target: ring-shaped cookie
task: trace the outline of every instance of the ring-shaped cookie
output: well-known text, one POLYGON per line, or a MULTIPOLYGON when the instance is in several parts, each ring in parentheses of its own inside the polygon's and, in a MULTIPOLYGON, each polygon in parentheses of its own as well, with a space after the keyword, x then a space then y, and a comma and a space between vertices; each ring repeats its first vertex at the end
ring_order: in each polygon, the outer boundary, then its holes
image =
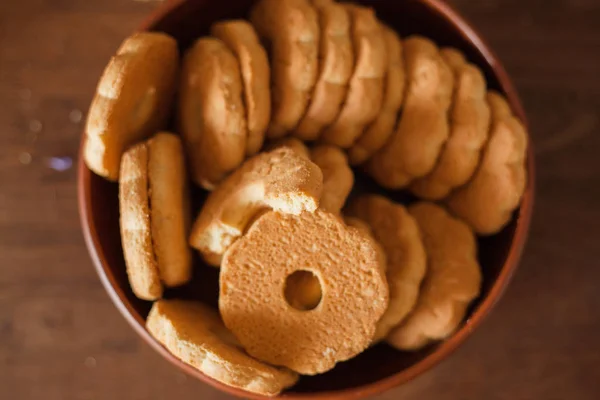
POLYGON ((240 341, 249 354, 273 365, 284 366, 303 374, 312 375, 324 372, 334 367, 336 363, 351 358, 366 349, 371 342, 377 322, 387 307, 388 289, 373 242, 357 229, 348 226, 336 215, 318 210, 314 213, 306 212, 296 216, 274 212, 267 212, 253 224, 246 234, 231 246, 225 254, 221 268, 219 308, 225 324, 240 341), (322 289, 322 299, 317 307, 309 311, 301 311, 294 308, 287 302, 284 295, 286 279, 300 269, 311 272, 319 279, 322 289))

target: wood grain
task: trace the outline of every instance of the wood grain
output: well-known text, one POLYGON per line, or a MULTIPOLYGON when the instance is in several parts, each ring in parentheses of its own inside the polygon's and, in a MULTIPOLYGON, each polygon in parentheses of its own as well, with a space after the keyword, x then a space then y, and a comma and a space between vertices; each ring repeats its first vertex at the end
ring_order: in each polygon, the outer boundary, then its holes
MULTIPOLYGON (((0 2, 0 386, 3 398, 58 400, 103 399, 225 399, 229 397, 178 372, 139 339, 120 316, 101 287, 82 240, 77 212, 74 167, 59 171, 50 167, 53 157, 62 157, 63 168, 76 156, 82 124, 80 118, 90 102, 96 81, 105 63, 121 41, 158 3, 127 0, 25 0, 0 2)), ((407 385, 378 397, 383 400, 402 398, 447 400, 466 399, 596 399, 600 391, 600 267, 600 134, 600 51, 600 3, 595 0, 480 0, 452 0, 453 4, 471 20, 496 50, 518 87, 531 122, 531 134, 537 150, 538 194, 531 236, 519 272, 492 316, 457 353, 430 372, 407 385)))

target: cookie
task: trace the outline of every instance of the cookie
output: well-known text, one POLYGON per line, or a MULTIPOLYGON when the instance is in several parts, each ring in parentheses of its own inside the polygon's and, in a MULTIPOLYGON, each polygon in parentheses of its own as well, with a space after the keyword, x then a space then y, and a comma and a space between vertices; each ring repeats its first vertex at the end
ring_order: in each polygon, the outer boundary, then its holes
POLYGON ((293 133, 302 140, 317 140, 322 130, 334 122, 346 97, 349 82, 354 66, 354 53, 350 33, 350 17, 345 7, 335 2, 327 1, 312 1, 318 12, 320 25, 322 34, 319 49, 319 75, 306 113, 293 133))
POLYGON ((85 131, 84 158, 86 164, 93 172, 115 182, 119 177, 121 157, 124 151, 133 144, 144 139, 165 127, 170 110, 176 86, 179 54, 176 41, 168 35, 154 32, 139 32, 125 40, 104 71, 99 83, 89 111, 85 131))
POLYGON ((452 48, 447 48, 440 50, 442 55, 453 70, 455 78, 454 98, 450 113, 450 135, 432 172, 426 176, 411 183, 410 190, 417 196, 425 199, 440 200, 446 197, 453 189, 466 183, 473 174, 479 162, 481 151, 488 137, 490 122, 490 109, 486 100, 486 81, 480 69, 474 65, 467 62, 461 52, 452 48))
POLYGON ((244 89, 244 100, 246 108, 248 135, 246 143, 246 156, 255 155, 262 147, 266 130, 269 124, 271 111, 270 78, 270 67, 266 52, 259 40, 256 32, 251 24, 243 20, 230 20, 213 24, 211 28, 211 34, 220 39, 235 53, 239 62, 244 89))
POLYGON ((502 96, 494 92, 489 92, 488 101, 491 109, 492 121, 489 139, 483 150, 481 161, 470 181, 465 185, 453 192, 447 200, 447 204, 452 213, 463 219, 480 235, 489 235, 497 233, 510 221, 513 212, 519 205, 526 187, 526 159, 528 138, 525 128, 519 120, 512 115, 509 105, 502 96))
POLYGON ((402 49, 402 45, 399 37, 394 30, 383 24, 383 31, 388 61, 385 81, 384 86, 384 96, 381 110, 374 122, 369 125, 365 131, 356 141, 348 151, 349 160, 351 165, 359 165, 364 163, 378 150, 383 147, 393 132, 397 122, 399 112, 404 98, 405 78, 403 54, 402 49))
POLYGON ((344 152, 337 147, 326 145, 319 145, 311 150, 311 160, 320 167, 323 174, 323 189, 320 204, 320 208, 336 214, 340 213, 352 189, 354 182, 354 176, 353 172, 349 166, 347 158, 344 152))
POLYGON ((344 4, 351 17, 351 33, 355 56, 355 63, 354 70, 350 79, 347 96, 339 114, 333 124, 326 128, 321 137, 322 142, 348 149, 363 132, 365 127, 375 120, 381 109, 383 97, 384 81, 387 63, 387 59, 383 29, 377 18, 373 9, 356 5, 344 4))
POLYGON ((240 341, 249 354, 273 365, 284 366, 302 374, 312 375, 328 371, 337 363, 353 357, 368 347, 375 331, 375 325, 387 307, 388 292, 384 274, 379 264, 376 250, 370 241, 357 229, 346 226, 338 216, 321 210, 311 213, 307 212, 297 215, 269 212, 258 219, 244 236, 234 243, 225 254, 221 270, 219 308, 225 324, 240 341), (322 288, 322 298, 317 307, 310 311, 296 310, 284 298, 286 278, 299 270, 309 271, 317 277, 322 288))
POLYGON ((184 59, 180 91, 179 124, 186 145, 192 181, 210 191, 226 176, 241 164, 245 157, 247 137, 246 113, 242 97, 242 81, 239 64, 236 57, 222 41, 218 39, 205 37, 198 40, 187 52, 184 59))
POLYGON ((419 228, 415 220, 402 205, 393 202, 379 195, 363 195, 352 202, 347 213, 356 217, 368 224, 374 237, 382 246, 387 259, 386 276, 389 287, 389 304, 387 310, 378 322, 373 341, 377 342, 384 339, 393 328, 403 321, 416 304, 421 284, 426 272, 426 256, 419 228))
POLYGON ((181 141, 176 135, 160 133, 148 141, 136 145, 125 152, 122 158, 119 186, 120 224, 122 245, 130 284, 137 297, 148 300, 153 300, 162 297, 163 284, 170 287, 186 283, 191 278, 191 253, 186 241, 189 223, 189 194, 187 190, 187 179, 181 141))
POLYGON ((419 295, 416 306, 404 321, 387 336, 386 342, 399 350, 417 350, 434 341, 445 339, 455 331, 463 320, 470 303, 479 295, 482 277, 477 258, 476 237, 467 224, 451 216, 443 208, 432 203, 423 202, 409 206, 409 212, 416 220, 420 229, 428 261, 427 270, 419 295))
POLYGON ((281 137, 294 130, 305 113, 312 92, 317 79, 318 67, 318 51, 320 32, 317 12, 308 0, 259 0, 251 10, 250 19, 260 37, 267 43, 270 53, 272 79, 271 83, 272 105, 271 122, 266 135, 271 138, 281 137))
POLYGON ((149 191, 153 250, 156 258, 161 279, 166 286, 170 287, 182 285, 190 280, 192 267, 191 250, 187 242, 191 223, 188 181, 183 146, 180 138, 172 134, 164 133, 158 133, 147 142, 149 157, 148 163, 149 191))
POLYGON ((298 375, 288 370, 270 366, 247 355, 224 325, 216 311, 200 303, 177 300, 160 300, 154 303, 146 322, 146 326, 151 335, 177 358, 208 376, 226 385, 262 395, 273 396, 279 394, 282 390, 295 384, 298 379, 298 375))
POLYGON ((266 209, 271 209, 284 213, 298 214, 304 211, 313 211, 318 208, 323 186, 323 176, 319 167, 290 148, 282 148, 266 153, 261 153, 248 160, 224 181, 207 198, 193 226, 189 241, 191 245, 201 253, 206 262, 214 266, 219 266, 223 254, 229 246, 243 234, 250 221, 262 211, 266 209))
POLYGON ((427 175, 434 167, 442 148, 449 134, 448 113, 451 103, 454 82, 451 70, 440 54, 435 44, 428 39, 418 36, 412 36, 404 41, 404 53, 408 86, 401 116, 397 128, 385 146, 373 156, 367 166, 370 175, 381 185, 389 189, 398 189, 407 186, 411 180, 427 175))
POLYGON ((310 152, 307 146, 301 141, 293 137, 288 137, 279 139, 269 141, 266 146, 266 151, 270 151, 279 148, 286 147, 291 149, 295 151, 299 155, 307 159, 310 159, 310 152))

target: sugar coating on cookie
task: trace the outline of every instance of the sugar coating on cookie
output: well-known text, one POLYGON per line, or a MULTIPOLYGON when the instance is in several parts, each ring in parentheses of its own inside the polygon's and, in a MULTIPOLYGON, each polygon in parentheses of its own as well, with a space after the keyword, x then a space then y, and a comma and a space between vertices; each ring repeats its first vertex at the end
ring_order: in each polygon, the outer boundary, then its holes
POLYGON ((298 379, 298 375, 288 370, 270 366, 247 355, 224 325, 216 311, 201 303, 178 300, 160 300, 154 303, 145 323, 150 334, 177 358, 210 377, 226 385, 263 395, 272 396, 279 394, 282 390, 295 384, 298 379))
POLYGON ((387 62, 385 43, 382 26, 378 20, 373 9, 351 4, 344 4, 351 17, 351 33, 355 56, 355 63, 354 70, 350 79, 347 97, 336 120, 322 133, 321 138, 323 142, 348 149, 363 132, 365 127, 376 119, 381 109, 383 97, 384 84, 387 62))
POLYGON ((453 333, 461 323, 471 302, 479 295, 482 277, 477 258, 476 238, 472 230, 462 221, 453 217, 441 207, 429 202, 420 202, 409 207, 409 212, 418 222, 427 256, 427 270, 415 308, 402 323, 389 334, 386 340, 390 345, 402 350, 417 350, 434 341, 444 339, 453 333))
POLYGON ((327 145, 320 145, 313 148, 310 153, 312 161, 321 168, 323 175, 323 190, 320 202, 320 208, 333 213, 340 213, 354 185, 354 174, 348 163, 347 155, 338 147, 327 145))
POLYGON ((296 138, 292 137, 286 137, 269 141, 265 147, 265 151, 270 151, 279 148, 287 147, 295 151, 299 155, 305 158, 310 159, 310 152, 307 146, 300 140, 296 138))
POLYGON ((350 33, 350 17, 345 7, 332 1, 312 1, 318 12, 320 25, 322 34, 319 49, 319 75, 307 110, 299 125, 294 131, 294 135, 303 140, 317 140, 323 128, 334 122, 346 97, 348 83, 354 69, 354 53, 350 33))
POLYGON ((388 61, 384 87, 384 96, 381 111, 373 123, 371 123, 348 151, 349 160, 351 165, 359 165, 365 162, 377 151, 384 146, 387 141, 394 131, 398 119, 398 115, 404 98, 405 80, 404 61, 401 41, 397 33, 390 26, 383 25, 383 31, 385 42, 388 61))
POLYGON ((154 300, 162 296, 163 290, 158 267, 152 246, 152 229, 150 219, 150 209, 148 187, 148 165, 149 159, 147 143, 141 143, 134 146, 124 153, 121 161, 119 187, 120 231, 128 278, 133 292, 139 298, 147 300, 154 300))
POLYGON ((313 211, 318 208, 323 186, 323 176, 320 168, 308 159, 289 148, 282 148, 269 152, 259 154, 249 159, 214 190, 207 198, 193 226, 189 241, 192 246, 200 251, 205 261, 214 266, 219 266, 223 254, 229 246, 243 234, 250 221, 262 211, 272 209, 283 213, 298 214, 304 211, 313 211))
POLYGON ((124 41, 105 69, 97 87, 88 115, 85 131, 84 158, 87 166, 96 173, 110 180, 117 180, 119 175, 121 156, 128 147, 165 127, 170 110, 176 86, 178 63, 178 51, 176 41, 168 35, 154 32, 139 32, 124 41))
POLYGON ((426 270, 426 256, 419 228, 415 220, 402 205, 393 202, 379 195, 363 195, 352 202, 347 213, 356 217, 368 224, 374 237, 382 246, 387 259, 386 274, 389 290, 389 304, 387 310, 378 322, 376 331, 373 341, 377 342, 384 339, 393 328, 403 321, 415 306, 426 270))
POLYGON ((240 341, 249 354, 273 365, 285 366, 299 373, 312 375, 324 372, 334 367, 336 363, 353 357, 368 347, 375 331, 376 323, 387 307, 388 292, 384 274, 380 267, 376 250, 371 241, 355 228, 349 227, 333 214, 318 210, 313 213, 306 212, 299 215, 283 214, 275 212, 266 213, 253 224, 246 235, 233 244, 225 254, 221 270, 219 308, 225 324, 240 341), (311 311, 300 311, 288 304, 284 296, 286 278, 299 270, 309 271, 318 277, 323 295, 319 305, 311 311))
POLYGON ((410 190, 421 199, 440 200, 446 197, 453 189, 462 185, 467 182, 474 172, 479 162, 481 151, 488 137, 490 124, 490 109, 486 100, 486 81, 480 69, 472 64, 468 63, 461 52, 452 48, 441 49, 441 54, 453 70, 455 77, 455 82, 453 103, 450 112, 450 135, 432 172, 426 176, 411 183, 410 190))
POLYGON ((206 189, 211 190, 229 173, 240 165, 245 158, 247 135, 246 112, 242 97, 243 85, 238 60, 229 48, 219 39, 205 37, 200 39, 189 49, 184 58, 180 89, 179 120, 180 129, 186 145, 192 180, 206 189))
POLYGON ((164 132, 157 134, 147 141, 149 159, 148 164, 148 181, 153 247, 161 279, 165 285, 170 287, 184 284, 190 280, 192 264, 191 250, 187 241, 191 223, 190 218, 190 197, 183 145, 180 138, 173 134, 164 132))
POLYGON ((454 81, 451 70, 440 54, 436 45, 428 39, 418 36, 411 36, 403 42, 407 79, 407 90, 402 113, 397 128, 385 146, 373 156, 368 164, 368 171, 379 184, 389 189, 398 189, 407 186, 411 180, 427 175, 434 167, 443 146, 449 135, 448 113, 451 103, 454 81))
POLYGON ((246 155, 254 155, 261 149, 270 119, 271 109, 270 82, 270 68, 268 58, 265 50, 261 44, 252 25, 244 20, 230 20, 214 23, 211 28, 211 34, 220 39, 235 53, 239 62, 244 89, 244 98, 247 116, 248 136, 246 143, 246 155))
POLYGON ((318 49, 320 37, 320 32, 317 12, 308 0, 259 0, 253 7, 250 14, 250 19, 259 35, 267 44, 270 54, 272 79, 271 83, 272 109, 271 122, 266 135, 271 138, 281 137, 294 130, 305 113, 310 97, 317 79, 318 67, 318 49))
POLYGON ((469 182, 451 194, 447 201, 448 207, 453 213, 466 221, 478 234, 489 235, 497 233, 510 221, 513 212, 519 205, 526 187, 527 174, 526 169, 526 160, 528 140, 525 128, 521 122, 510 113, 510 108, 504 97, 494 92, 489 92, 488 97, 492 117, 491 131, 488 142, 484 147, 480 164, 469 182))

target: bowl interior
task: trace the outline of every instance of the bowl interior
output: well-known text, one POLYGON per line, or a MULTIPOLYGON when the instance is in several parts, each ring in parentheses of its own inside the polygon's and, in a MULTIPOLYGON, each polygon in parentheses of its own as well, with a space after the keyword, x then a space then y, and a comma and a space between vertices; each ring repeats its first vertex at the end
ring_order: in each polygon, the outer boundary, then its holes
MULTIPOLYGON (((303 378, 286 396, 302 396, 311 393, 351 393, 363 395, 372 389, 378 391, 407 380, 428 368, 447 355, 468 335, 497 299, 516 265, 525 239, 531 213, 533 178, 532 158, 530 153, 529 184, 523 203, 510 224, 500 234, 479 240, 479 255, 484 277, 481 297, 470 308, 468 326, 463 326, 451 339, 414 353, 399 352, 384 344, 377 345, 352 360, 342 363, 326 374, 303 378)), ((109 182, 90 172, 80 158, 80 203, 84 232, 90 251, 104 283, 116 304, 136 330, 173 362, 178 362, 156 344, 142 327, 152 303, 137 299, 129 288, 119 235, 118 184, 109 182)), ((516 113, 525 121, 522 109, 503 69, 470 28, 443 4, 436 1, 372 1, 361 1, 373 6, 379 17, 393 27, 403 36, 417 33, 433 38, 440 46, 451 45, 464 51, 470 61, 480 66, 486 75, 489 87, 506 93, 516 113)), ((231 0, 227 1, 189 1, 167 6, 150 20, 145 28, 165 32, 178 39, 182 52, 199 36, 207 34, 211 23, 226 18, 246 17, 253 0, 231 0)), ((196 254, 193 280, 184 287, 167 290, 164 297, 200 300, 216 307, 218 291, 218 270, 204 265, 196 254)), ((356 192, 380 192, 405 204, 413 200, 407 193, 384 191, 357 170, 356 192)), ((194 215, 198 212, 206 193, 198 188, 193 190, 194 215)), ((182 368, 217 386, 222 386, 188 368, 182 368)))

